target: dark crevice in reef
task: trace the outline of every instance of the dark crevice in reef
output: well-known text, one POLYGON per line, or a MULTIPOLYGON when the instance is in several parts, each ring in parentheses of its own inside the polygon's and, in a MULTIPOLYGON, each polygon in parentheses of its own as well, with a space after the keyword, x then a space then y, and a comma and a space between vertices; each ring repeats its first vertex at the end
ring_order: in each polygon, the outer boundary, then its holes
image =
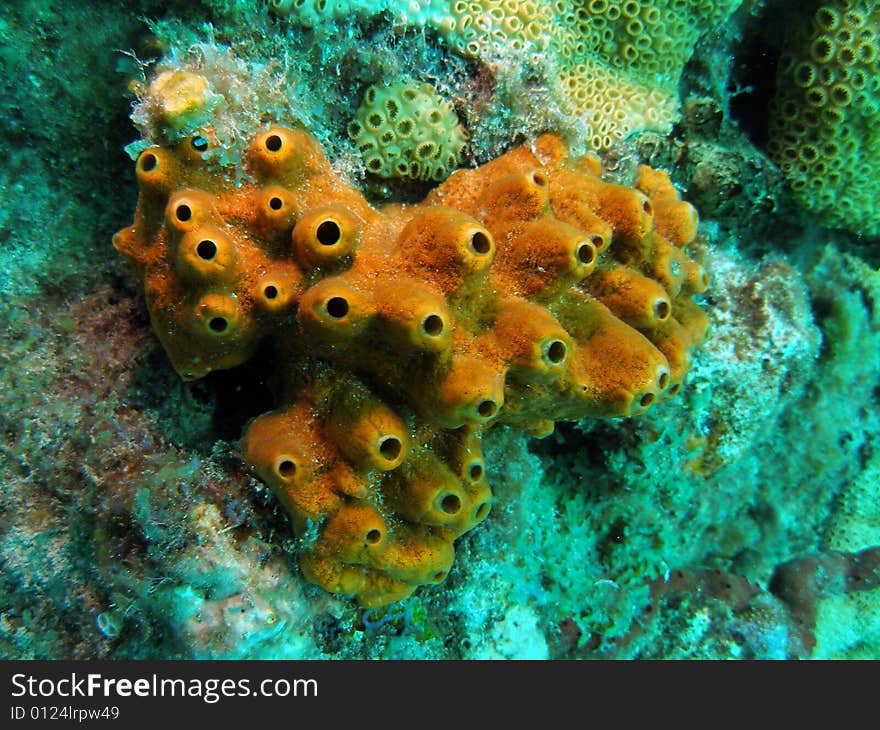
POLYGON ((769 105, 776 93, 776 73, 782 45, 794 12, 799 17, 812 14, 818 4, 818 0, 809 0, 795 4, 787 0, 769 0, 761 13, 750 17, 744 23, 741 39, 733 48, 733 61, 728 85, 730 115, 758 148, 765 150, 769 132, 769 105))
POLYGON ((765 150, 769 132, 768 108, 776 92, 776 73, 779 56, 779 41, 776 23, 763 16, 749 19, 744 28, 742 40, 733 50, 733 61, 727 90, 730 95, 729 112, 754 145, 765 150))
POLYGON ((272 363, 276 362, 276 355, 272 346, 267 344, 248 362, 235 368, 211 373, 204 381, 214 395, 215 401, 212 423, 212 430, 214 438, 232 441, 240 438, 248 421, 257 416, 273 409, 276 404, 271 388, 272 363))
POLYGON ((834 302, 825 297, 819 296, 813 296, 810 301, 813 316, 816 324, 823 334, 819 356, 819 362, 828 362, 831 357, 829 338, 826 333, 827 322, 834 314, 834 302))
POLYGON ((553 433, 544 439, 531 439, 528 447, 530 452, 543 458, 551 459, 568 455, 577 455, 580 460, 598 468, 605 468, 605 454, 634 444, 636 439, 635 435, 619 427, 611 426, 600 421, 590 424, 588 429, 576 422, 557 421, 553 433))
POLYGON ((235 441, 240 437, 248 420, 273 408, 275 402, 268 384, 271 358, 259 352, 253 361, 233 369, 211 373, 206 378, 190 383, 183 382, 172 368, 164 352, 155 344, 137 366, 136 386, 127 399, 126 404, 137 409, 153 411, 158 417, 163 434, 176 446, 210 452, 211 445, 218 440, 235 441))

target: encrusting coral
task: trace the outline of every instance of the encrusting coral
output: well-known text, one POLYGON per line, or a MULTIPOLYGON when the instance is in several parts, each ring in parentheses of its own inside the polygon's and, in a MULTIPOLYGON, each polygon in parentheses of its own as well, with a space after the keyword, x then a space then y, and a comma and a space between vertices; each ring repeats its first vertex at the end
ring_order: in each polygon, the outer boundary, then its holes
POLYGON ((207 141, 198 135, 173 147, 148 147, 136 161, 140 195, 133 225, 118 232, 113 243, 142 276, 153 326, 177 371, 188 380, 247 361, 267 339, 274 345, 278 408, 253 420, 242 441, 245 458, 280 498, 302 540, 301 564, 307 578, 328 590, 354 596, 365 606, 381 605, 409 595, 418 585, 443 582, 453 562, 453 541, 487 517, 492 499, 481 449, 482 431, 498 422, 546 436, 556 421, 633 415, 677 393, 688 369, 691 349, 704 338, 708 320, 692 297, 708 288, 707 274, 683 250, 696 234, 697 212, 677 195, 665 173, 640 167, 635 189, 602 181, 597 158, 571 159, 559 138, 548 134, 477 169, 457 171, 418 205, 375 208, 337 176, 312 136, 301 130, 273 126, 254 137, 244 159, 250 182, 238 185, 203 162, 207 141))
POLYGON ((771 120, 768 150, 786 175, 797 198, 829 224, 870 236, 880 236, 880 217, 876 204, 878 188, 874 171, 874 161, 880 153, 880 106, 877 99, 880 74, 880 10, 875 3, 862 0, 830 0, 792 25, 779 62, 776 97, 771 106, 771 120))
POLYGON ((460 124, 451 103, 443 100, 432 86, 403 79, 393 84, 374 85, 368 88, 355 118, 348 126, 348 133, 364 160, 366 170, 385 178, 396 177, 405 179, 442 181, 460 164, 467 137, 466 133, 460 124))
POLYGON ((524 61, 543 70, 552 99, 584 126, 583 140, 592 150, 604 150, 635 132, 649 130, 668 132, 679 115, 678 87, 685 66, 701 36, 722 26, 742 4, 741 0, 415 0, 405 3, 382 0, 272 0, 269 5, 271 13, 330 37, 355 19, 387 22, 390 18, 397 27, 432 28, 455 53, 491 66, 515 66, 524 61))

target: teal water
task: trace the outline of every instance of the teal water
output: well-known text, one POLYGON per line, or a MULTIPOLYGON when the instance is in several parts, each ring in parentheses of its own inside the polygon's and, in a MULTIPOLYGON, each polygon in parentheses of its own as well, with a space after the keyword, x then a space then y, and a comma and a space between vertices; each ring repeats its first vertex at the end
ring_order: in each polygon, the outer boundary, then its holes
POLYGON ((644 59, 626 62, 621 33, 565 56, 573 31, 556 5, 536 2, 536 37, 521 45, 516 22, 500 36, 502 4, 476 37, 448 32, 443 2, 423 3, 417 18, 410 4, 354 2, 346 14, 272 11, 265 2, 76 2, 16 0, 0 8, 0 114, 5 163, 0 174, 1 452, 0 461, 0 656, 7 658, 354 658, 573 659, 606 658, 880 658, 880 513, 877 400, 880 393, 880 238, 867 164, 876 150, 877 77, 869 43, 880 31, 880 19, 870 3, 722 2, 707 16, 692 2, 677 22, 654 23, 656 3, 644 3, 638 14, 652 52, 667 54, 660 70, 644 59), (250 419, 273 408, 270 361, 261 349, 250 362, 189 383, 179 378, 151 327, 142 281, 110 244, 115 232, 131 224, 139 196, 133 158, 150 145, 170 147, 199 133, 212 139, 210 162, 246 183, 241 151, 270 122, 301 125, 315 135, 337 172, 377 204, 419 201, 434 183, 370 176, 347 131, 370 84, 402 79, 431 84, 470 138, 460 165, 474 168, 547 131, 559 132, 576 154, 598 151, 607 178, 630 186, 637 163, 663 169, 701 216, 697 239, 687 250, 710 274, 711 288, 698 299, 711 321, 711 336, 696 350, 682 393, 639 416, 563 422, 544 440, 501 425, 487 430, 482 445, 493 502, 488 518, 455 542, 456 559, 447 578, 387 607, 367 609, 307 582, 297 560, 315 531, 298 538, 274 495, 243 463, 239 438, 250 419), (602 96, 616 111, 570 95, 559 81, 579 65, 633 94, 602 96), (204 80, 205 89, 173 90, 160 106, 155 78, 177 70, 204 80), (835 46, 827 60, 812 45, 830 33, 835 46), (830 97, 817 113, 819 87, 830 97))

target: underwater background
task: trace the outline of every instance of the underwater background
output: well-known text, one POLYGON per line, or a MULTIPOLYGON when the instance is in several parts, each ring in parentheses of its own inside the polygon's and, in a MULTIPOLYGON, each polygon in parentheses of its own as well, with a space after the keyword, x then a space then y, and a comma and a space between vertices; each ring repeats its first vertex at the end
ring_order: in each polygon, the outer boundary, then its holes
POLYGON ((306 0, 165 2, 13 0, 0 7, 2 166, 0 170, 1 353, 0 654, 3 658, 566 659, 615 658, 880 658, 880 308, 880 212, 875 161, 880 155, 880 9, 866 0, 790 3, 779 0, 647 0, 419 2, 306 0), (562 421, 542 439, 502 424, 486 429, 481 442, 493 505, 486 519, 455 541, 455 561, 445 579, 391 604, 367 608, 306 581, 297 559, 310 535, 295 536, 284 508, 243 459, 240 437, 250 420, 274 407, 266 369, 256 360, 187 383, 176 373, 153 331, 139 274, 110 245, 116 231, 131 225, 139 193, 134 160, 147 148, 210 140, 211 163, 245 177, 239 165, 249 140, 275 123, 312 132, 340 177, 375 205, 419 201, 456 168, 482 165, 546 132, 557 132, 573 155, 597 154, 606 180, 630 186, 639 164, 667 171, 682 198, 699 211, 699 230, 687 250, 712 282, 696 299, 709 319, 709 335, 694 349, 681 392, 635 416, 562 421), (398 169, 381 140, 364 150, 367 89, 417 90, 440 116, 441 163, 398 169))

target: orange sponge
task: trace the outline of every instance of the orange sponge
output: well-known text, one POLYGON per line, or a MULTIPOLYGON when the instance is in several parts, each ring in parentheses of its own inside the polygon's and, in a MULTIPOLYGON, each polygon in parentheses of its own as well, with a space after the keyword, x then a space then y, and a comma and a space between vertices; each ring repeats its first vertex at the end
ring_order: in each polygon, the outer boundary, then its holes
POLYGON ((117 233, 113 243, 143 277, 152 323, 175 368, 187 380, 248 360, 267 337, 275 340, 277 409, 252 421, 241 443, 245 458, 279 497, 302 540, 300 560, 307 579, 372 607, 400 599, 422 585, 443 582, 453 563, 453 540, 486 519, 493 503, 480 443, 483 431, 499 422, 547 436, 555 420, 630 416, 674 395, 682 387, 693 347, 706 335, 707 319, 692 297, 708 287, 706 273, 684 250, 696 233, 697 213, 678 196, 665 173, 640 167, 635 189, 602 181, 596 158, 571 159, 559 138, 548 134, 477 169, 456 172, 418 205, 375 208, 336 176, 313 138, 304 131, 271 127, 254 138, 244 160, 249 182, 242 185, 207 167, 195 145, 146 149, 137 162, 140 196, 133 225, 117 233))

